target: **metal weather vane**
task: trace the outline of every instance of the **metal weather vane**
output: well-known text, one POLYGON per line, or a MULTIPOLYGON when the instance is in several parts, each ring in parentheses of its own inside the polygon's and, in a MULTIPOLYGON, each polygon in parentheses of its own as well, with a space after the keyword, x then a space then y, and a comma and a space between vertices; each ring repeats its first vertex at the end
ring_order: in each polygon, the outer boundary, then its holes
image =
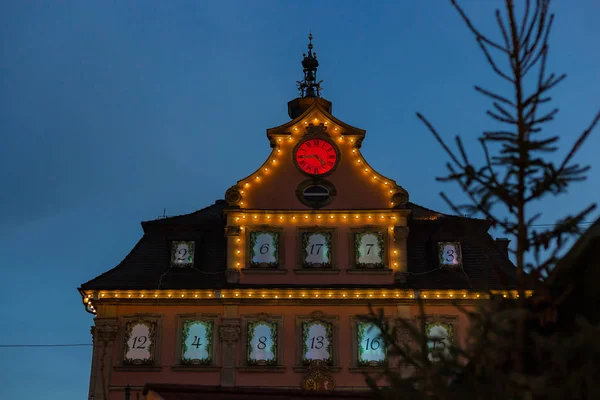
POLYGON ((297 86, 301 97, 320 97, 321 86, 322 80, 317 82, 317 69, 319 65, 316 52, 312 51, 313 47, 312 40, 312 34, 309 34, 308 54, 303 54, 304 59, 302 61, 304 77, 304 81, 297 81, 297 86))

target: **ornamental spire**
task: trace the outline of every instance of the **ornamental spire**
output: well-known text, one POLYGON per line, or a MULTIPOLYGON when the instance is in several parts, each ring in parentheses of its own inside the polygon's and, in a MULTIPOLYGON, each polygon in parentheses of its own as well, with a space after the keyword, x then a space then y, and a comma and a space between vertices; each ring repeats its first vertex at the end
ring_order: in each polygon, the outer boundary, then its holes
POLYGON ((321 85, 322 80, 317 82, 317 69, 319 65, 316 52, 313 53, 312 34, 309 34, 308 54, 303 54, 304 58, 302 62, 304 77, 304 81, 297 81, 297 86, 300 93, 300 97, 321 97, 320 92, 322 90, 321 85))

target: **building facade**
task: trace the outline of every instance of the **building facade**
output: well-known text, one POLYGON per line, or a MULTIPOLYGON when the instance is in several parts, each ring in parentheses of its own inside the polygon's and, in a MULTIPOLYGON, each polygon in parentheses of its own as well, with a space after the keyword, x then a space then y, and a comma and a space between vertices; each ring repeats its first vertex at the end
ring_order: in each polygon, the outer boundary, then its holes
MULTIPOLYGON (((332 116, 332 104, 321 96, 317 74, 318 62, 311 43, 303 61, 304 79, 297 84, 301 95, 288 103, 289 122, 266 131, 271 153, 259 168, 229 188, 222 200, 191 214, 142 222, 143 237, 119 265, 79 287, 86 310, 96 315, 92 329, 94 343, 89 399, 131 399, 331 397, 361 398, 368 394, 363 372, 381 372, 386 365, 397 369, 400 361, 388 355, 378 329, 365 319, 370 307, 382 309, 389 325, 399 318, 415 319, 418 314, 417 296, 425 301, 427 316, 426 328, 432 339, 431 348, 443 348, 451 341, 463 343, 468 319, 453 305, 455 301, 468 308, 483 300, 490 290, 507 291, 514 287, 515 268, 507 256, 508 240, 493 240, 488 231, 490 224, 484 220, 445 215, 410 202, 408 192, 396 182, 374 170, 360 152, 366 132, 332 116)), ((408 339, 399 331, 399 341, 408 339)))

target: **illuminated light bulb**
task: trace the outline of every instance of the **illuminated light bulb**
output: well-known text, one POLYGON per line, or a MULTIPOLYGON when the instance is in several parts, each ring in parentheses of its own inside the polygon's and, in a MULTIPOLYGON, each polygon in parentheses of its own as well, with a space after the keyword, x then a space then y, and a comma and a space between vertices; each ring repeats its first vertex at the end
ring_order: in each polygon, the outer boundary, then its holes
POLYGON ((184 294, 182 294, 181 296, 183 299, 184 295, 184 294))
POLYGON ((264 171, 268 171, 268 168, 264 168, 264 171))
POLYGON ((343 219, 346 219, 348 217, 344 216, 343 215, 343 219))
POLYGON ((479 296, 481 295, 477 294, 477 298, 481 297, 479 296))
POLYGON ((386 294, 381 295, 384 297, 386 297, 386 294))
POLYGON ((258 218, 255 214, 254 217, 256 220, 258 218))
POLYGON ((394 254, 397 254, 397 252, 398 251, 394 250, 394 254))
POLYGON ((211 295, 209 292, 208 297, 212 297, 212 293, 211 295))
POLYGON ((369 297, 372 297, 372 294, 370 294, 369 297))
POLYGON ((422 296, 425 298, 428 296, 424 295, 422 296))
POLYGON ((168 294, 168 297, 171 297, 171 294, 168 294))
POLYGON ((346 297, 346 294, 342 294, 343 297, 346 297))
POLYGON ((360 161, 362 160, 357 160, 358 163, 362 162, 360 161))
POLYGON ((368 168, 365 168, 365 172, 368 172, 368 168))
POLYGON ((391 202, 391 205, 394 205, 394 202, 391 202))
POLYGON ((287 296, 290 298, 293 296, 291 295, 287 296))
POLYGON ((354 217, 357 219, 360 217, 357 215, 354 217))
POLYGON ((384 219, 386 217, 382 215, 381 218, 382 219, 384 219))
POLYGON ((131 297, 131 294, 129 294, 128 297, 131 297))
POLYGON ((414 296, 411 294, 410 297, 411 298, 414 296))
POLYGON ((332 294, 330 292, 329 297, 332 297, 332 294))
POLYGON ((376 180, 376 176, 373 176, 373 179, 376 180))
POLYGON ((466 296, 466 294, 463 294, 463 298, 467 297, 466 296))
POLYGON ((239 294, 237 293, 235 295, 237 298, 239 294))
POLYGON ((353 149, 352 152, 355 153, 356 151, 356 149, 353 149))
POLYGON ((440 297, 438 293, 437 297, 439 298, 440 297))
POLYGON ((280 216, 279 219, 282 220, 283 218, 283 216, 280 216))
POLYGON ((250 293, 247 295, 250 297, 253 295, 250 293))
POLYGON ((117 295, 116 293, 114 297, 118 297, 118 293, 117 295))
POLYGON ((335 217, 332 215, 331 214, 330 219, 333 219, 335 217))
POLYGON ((391 230, 395 230, 394 229, 393 225, 392 227, 390 227, 391 230))
POLYGON ((277 161, 274 159, 273 158, 272 163, 275 163, 277 161))
POLYGON ((309 123, 307 122, 306 120, 304 123, 305 125, 309 123))
POLYGON ((294 216, 291 218, 294 220, 297 218, 294 216))
POLYGON ((453 294, 448 295, 451 297, 453 297, 453 294))
POLYGON ((317 295, 316 293, 315 297, 319 297, 318 293, 317 295))
POLYGON ((242 240, 238 238, 237 241, 238 243, 242 240))
POLYGON ((351 139, 351 142, 354 142, 354 139, 351 139))
POLYGON ((275 295, 275 298, 278 298, 278 295, 275 295))
POLYGON ((308 219, 308 215, 305 215, 305 219, 308 219))
POLYGON ((318 219, 322 219, 321 218, 320 214, 319 216, 317 216, 318 219))
POLYGON ((155 293, 155 297, 158 297, 157 293, 156 295, 155 293))
POLYGON ((394 216, 393 216, 390 218, 394 220, 397 218, 394 216))
POLYGON ((337 127, 333 130, 337 131, 339 129, 337 127))
POLYGON ((372 218, 369 214, 368 218, 371 219, 372 218))
POLYGON ((245 202, 240 202, 240 205, 243 205, 244 203, 245 202))
POLYGON ((316 118, 313 120, 316 122, 319 120, 316 118))
POLYGON ((259 176, 256 176, 255 179, 258 180, 259 180, 259 176))
POLYGON ((241 219, 238 217, 237 216, 236 221, 239 221, 241 219))
POLYGON ((324 122, 324 125, 327 125, 328 123, 329 122, 324 122))
POLYGON ((240 266, 240 263, 238 261, 237 266, 240 266))
POLYGON ((241 218, 245 219, 247 217, 245 215, 241 218))
POLYGON ((397 266, 397 263, 394 263, 394 266, 397 266))
POLYGON ((142 299, 144 296, 144 294, 141 294, 142 299))
POLYGON ((302 297, 305 297, 305 294, 302 294, 302 297))
POLYGON ((265 296, 265 294, 262 294, 263 299, 265 296))
POLYGON ((240 254, 242 252, 239 250, 237 250, 237 254, 240 254))
POLYGON ((359 296, 357 293, 356 297, 358 298, 359 296))
POLYGON ((292 136, 290 136, 289 135, 288 140, 291 140, 292 138, 292 136))
POLYGON ((393 190, 388 191, 391 193, 393 193, 393 190))
POLYGON ((101 297, 104 297, 105 295, 106 294, 101 294, 101 297))
POLYGON ((343 138, 341 135, 339 138, 339 141, 342 141, 343 139, 343 138))
POLYGON ((297 131, 299 129, 296 127, 293 129, 297 131))
POLYGON ((281 150, 279 149, 277 149, 277 151, 279 154, 281 150))
POLYGON ((198 296, 196 293, 195 297, 197 298, 198 296))
POLYGON ((267 216, 267 219, 270 219, 271 217, 272 216, 267 216))
POLYGON ((385 185, 388 185, 388 182, 384 182, 385 185))
POLYGON ((503 297, 506 298, 506 294, 504 294, 503 297))
POLYGON ((281 139, 278 139, 279 142, 281 142, 281 139))

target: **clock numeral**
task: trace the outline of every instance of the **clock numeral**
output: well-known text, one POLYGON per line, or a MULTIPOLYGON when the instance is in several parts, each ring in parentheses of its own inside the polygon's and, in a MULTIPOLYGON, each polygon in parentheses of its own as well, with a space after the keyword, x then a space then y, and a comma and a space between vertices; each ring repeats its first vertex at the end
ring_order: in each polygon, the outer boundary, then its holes
POLYGON ((319 173, 319 168, 317 167, 313 167, 313 173, 319 173))
POLYGON ((327 148, 327 152, 330 153, 334 152, 334 148, 330 146, 330 147, 327 148))
POLYGON ((312 147, 312 143, 309 141, 308 141, 305 143, 307 147, 312 147))
POLYGON ((299 162, 299 163, 301 167, 305 167, 306 165, 306 161, 302 160, 299 162))
POLYGON ((320 142, 320 140, 316 139, 314 139, 313 142, 314 145, 318 146, 320 142))
POLYGON ((336 158, 335 155, 331 154, 333 155, 328 155, 328 159, 335 159, 336 158))
POLYGON ((332 162, 328 162, 327 165, 330 166, 334 166, 334 163, 332 162))

